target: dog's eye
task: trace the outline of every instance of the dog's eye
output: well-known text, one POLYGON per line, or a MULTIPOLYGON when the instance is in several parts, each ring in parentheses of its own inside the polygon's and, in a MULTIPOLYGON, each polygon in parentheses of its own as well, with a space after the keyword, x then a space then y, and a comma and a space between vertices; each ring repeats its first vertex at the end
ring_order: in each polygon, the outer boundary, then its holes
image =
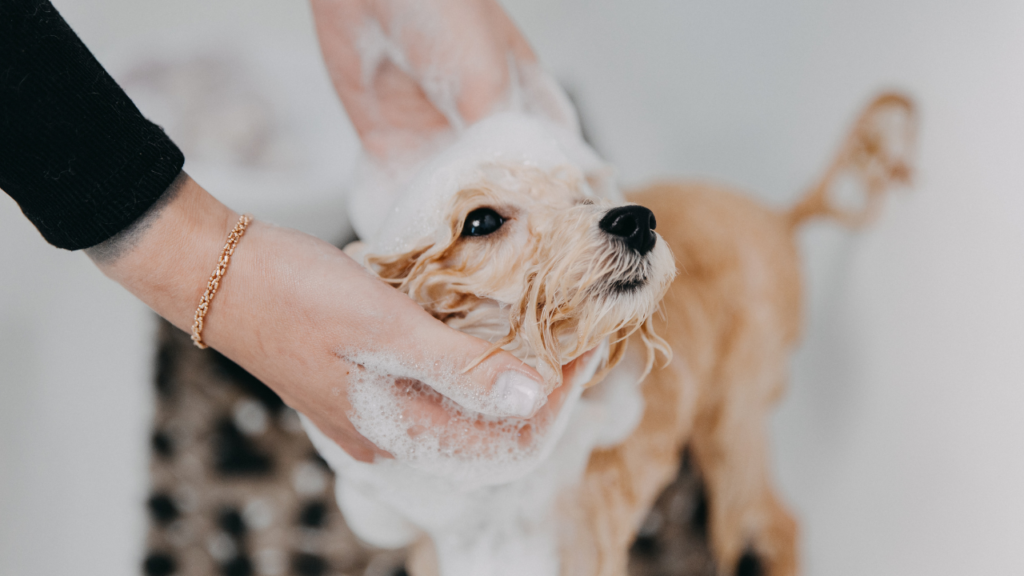
POLYGON ((462 236, 482 236, 490 234, 494 232, 500 228, 504 222, 504 218, 490 208, 481 208, 473 211, 467 215, 462 233, 462 236))

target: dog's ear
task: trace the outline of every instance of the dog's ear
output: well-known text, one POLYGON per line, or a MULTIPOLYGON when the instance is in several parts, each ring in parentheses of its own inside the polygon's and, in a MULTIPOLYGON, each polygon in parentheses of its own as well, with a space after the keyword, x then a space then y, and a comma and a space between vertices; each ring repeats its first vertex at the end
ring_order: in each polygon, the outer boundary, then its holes
POLYGON ((469 192, 465 191, 456 195, 448 212, 450 216, 445 229, 436 231, 434 238, 427 240, 413 248, 401 253, 384 255, 366 255, 365 260, 367 265, 381 278, 406 294, 439 320, 446 321, 454 315, 464 315, 479 304, 479 298, 471 292, 464 281, 465 271, 446 266, 446 262, 453 254, 456 245, 461 236, 461 229, 467 212, 458 205, 469 192))
POLYGON ((439 247, 431 245, 421 246, 403 253, 383 256, 370 255, 365 258, 370 268, 386 281, 409 296, 426 311, 439 320, 446 322, 455 317, 463 317, 481 303, 479 297, 469 291, 462 281, 461 272, 446 269, 443 263, 449 254, 451 244, 439 247))
POLYGON ((409 251, 397 254, 387 255, 366 255, 365 260, 379 277, 392 284, 400 286, 407 283, 417 266, 423 267, 425 255, 430 251, 432 246, 426 245, 417 247, 409 251))
POLYGON ((436 230, 433 238, 426 239, 410 250, 396 254, 380 255, 370 254, 365 257, 367 263, 381 278, 405 291, 429 270, 436 272, 437 264, 449 256, 459 238, 467 211, 464 207, 471 198, 484 192, 474 189, 465 189, 454 195, 445 211, 448 216, 443 229, 436 230))
POLYGON ((494 193, 485 187, 472 187, 461 190, 450 199, 444 213, 448 215, 443 227, 435 231, 433 237, 424 240, 414 248, 401 253, 385 255, 369 255, 365 257, 367 264, 383 279, 412 295, 416 290, 416 284, 423 282, 434 282, 426 276, 442 274, 444 276, 440 264, 451 255, 460 237, 464 222, 470 207, 480 203, 479 197, 491 197, 494 193))

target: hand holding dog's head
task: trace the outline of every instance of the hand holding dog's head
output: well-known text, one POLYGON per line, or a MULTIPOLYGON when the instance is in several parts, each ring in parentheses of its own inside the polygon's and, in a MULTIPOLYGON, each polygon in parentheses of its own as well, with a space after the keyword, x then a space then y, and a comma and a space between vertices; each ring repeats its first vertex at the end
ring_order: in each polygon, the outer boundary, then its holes
POLYGON ((674 275, 674 262, 668 247, 655 233, 653 213, 639 206, 624 206, 609 181, 607 168, 576 133, 527 115, 510 113, 493 116, 467 129, 459 138, 427 160, 393 173, 387 166, 371 166, 364 172, 359 196, 368 202, 361 233, 367 243, 345 250, 447 325, 492 343, 476 362, 503 348, 536 368, 545 381, 545 391, 528 413, 540 408, 531 420, 509 419, 489 408, 496 399, 513 397, 514 386, 483 394, 467 385, 459 372, 472 368, 475 362, 456 363, 444 355, 429 364, 444 366, 442 377, 430 379, 425 367, 368 356, 358 350, 345 351, 352 362, 366 367, 365 383, 352 388, 353 420, 360 432, 401 460, 429 473, 471 485, 507 482, 532 470, 552 449, 567 426, 584 384, 597 382, 624 355, 626 336, 639 331, 651 366, 656 349, 668 350, 652 330, 650 320, 674 275), (414 410, 423 399, 436 403, 437 410, 414 410), (415 383, 419 379, 439 395, 415 383), (396 385, 409 379, 411 387, 396 385))
MULTIPOLYGON (((379 275, 399 287, 434 316, 456 328, 492 342, 495 350, 504 347, 537 368, 544 377, 550 391, 561 384, 563 366, 609 338, 611 346, 602 368, 614 366, 625 349, 625 338, 639 330, 647 346, 651 362, 655 348, 663 348, 649 321, 675 273, 671 253, 653 230, 656 224, 652 212, 639 206, 619 206, 591 194, 580 170, 567 166, 548 171, 525 164, 496 163, 480 166, 478 182, 462 188, 449 199, 436 233, 411 249, 396 254, 372 255, 366 259, 379 275)), ((603 369, 590 380, 600 380, 603 369)))

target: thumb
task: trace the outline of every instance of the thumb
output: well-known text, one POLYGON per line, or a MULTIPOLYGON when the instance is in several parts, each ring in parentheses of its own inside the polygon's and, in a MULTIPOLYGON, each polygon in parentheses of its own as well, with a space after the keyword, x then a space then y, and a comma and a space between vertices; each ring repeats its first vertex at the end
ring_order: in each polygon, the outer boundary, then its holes
POLYGON ((398 366, 385 368, 394 375, 415 378, 451 400, 472 411, 494 416, 530 418, 547 402, 543 380, 538 372, 506 351, 498 351, 467 371, 466 368, 488 351, 492 345, 485 341, 453 329, 431 316, 410 300, 404 299, 413 306, 403 314, 405 319, 390 340, 388 348, 398 353, 398 366))

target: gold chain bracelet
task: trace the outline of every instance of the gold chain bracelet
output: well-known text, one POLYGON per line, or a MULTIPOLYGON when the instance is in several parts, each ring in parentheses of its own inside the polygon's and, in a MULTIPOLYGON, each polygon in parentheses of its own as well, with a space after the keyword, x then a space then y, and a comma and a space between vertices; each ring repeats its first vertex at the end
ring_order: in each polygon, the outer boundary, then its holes
POLYGON ((239 241, 244 234, 247 227, 253 219, 247 215, 242 215, 234 228, 228 236, 226 244, 222 252, 216 269, 209 279, 206 290, 195 313, 191 339, 197 347, 204 349, 208 347, 202 340, 202 334, 205 317, 209 310, 210 305, 229 266, 231 257, 239 241))

